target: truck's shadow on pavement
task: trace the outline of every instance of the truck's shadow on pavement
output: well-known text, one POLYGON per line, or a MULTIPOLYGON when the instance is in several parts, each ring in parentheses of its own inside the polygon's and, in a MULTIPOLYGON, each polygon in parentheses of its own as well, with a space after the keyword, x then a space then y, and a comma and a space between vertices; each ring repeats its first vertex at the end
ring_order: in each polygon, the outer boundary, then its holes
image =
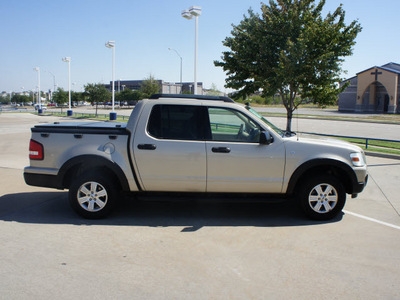
MULTIPOLYGON (((237 203, 202 201, 172 201, 165 201, 155 202, 135 201, 131 199, 124 199, 113 214, 107 218, 98 220, 90 220, 84 219, 75 214, 69 206, 67 192, 36 192, 30 193, 8 194, 0 197, 0 221, 39 224, 61 224, 84 225, 131 226, 165 227, 172 226, 183 226, 182 232, 192 232, 206 226, 244 226, 267 227, 304 226, 311 225, 326 224, 327 221, 321 222, 309 220, 302 213, 297 205, 290 201, 278 203, 237 203)), ((341 220, 342 214, 328 222, 337 222, 341 220)))

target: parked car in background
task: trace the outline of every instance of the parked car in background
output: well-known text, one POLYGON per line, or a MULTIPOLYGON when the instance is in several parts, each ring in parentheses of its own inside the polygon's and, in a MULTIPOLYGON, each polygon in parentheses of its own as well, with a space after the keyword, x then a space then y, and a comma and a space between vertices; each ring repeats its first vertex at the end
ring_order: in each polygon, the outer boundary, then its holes
POLYGON ((47 110, 47 106, 42 104, 43 105, 35 104, 35 109, 36 111, 39 110, 39 106, 42 110, 47 110))

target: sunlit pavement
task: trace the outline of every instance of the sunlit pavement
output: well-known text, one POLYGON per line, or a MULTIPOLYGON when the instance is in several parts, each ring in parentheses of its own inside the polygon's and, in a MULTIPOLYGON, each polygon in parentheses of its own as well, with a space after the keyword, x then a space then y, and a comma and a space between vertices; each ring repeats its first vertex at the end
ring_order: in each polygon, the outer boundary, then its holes
POLYGON ((333 299, 399 299, 398 283, 400 279, 400 198, 400 161, 373 157, 368 157, 369 171, 369 182, 364 192, 355 199, 348 198, 344 214, 330 222, 313 222, 304 218, 298 207, 290 202, 275 204, 239 204, 200 202, 170 202, 134 203, 128 198, 111 217, 103 220, 89 221, 76 216, 69 207, 66 192, 24 185, 22 169, 28 164, 28 145, 31 125, 46 122, 53 122, 59 118, 28 115, 2 114, 0 118, 0 234, 0 287, 3 299, 70 299, 75 296, 84 299, 227 299, 333 299))

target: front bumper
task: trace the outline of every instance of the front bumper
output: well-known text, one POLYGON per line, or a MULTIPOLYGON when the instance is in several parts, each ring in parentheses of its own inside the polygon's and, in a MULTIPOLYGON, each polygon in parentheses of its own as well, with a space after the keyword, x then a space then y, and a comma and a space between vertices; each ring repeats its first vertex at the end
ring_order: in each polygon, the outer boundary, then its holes
POLYGON ((355 197, 354 195, 362 192, 367 184, 368 180, 368 173, 365 177, 363 182, 359 182, 354 184, 353 187, 353 192, 352 194, 354 199, 355 197))

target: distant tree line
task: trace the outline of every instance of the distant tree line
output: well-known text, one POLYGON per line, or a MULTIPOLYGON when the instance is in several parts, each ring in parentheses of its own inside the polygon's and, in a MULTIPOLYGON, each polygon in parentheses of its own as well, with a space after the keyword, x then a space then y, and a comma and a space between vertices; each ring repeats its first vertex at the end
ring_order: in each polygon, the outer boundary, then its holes
MULTIPOLYGON (((89 83, 84 86, 84 92, 77 92, 71 91, 71 102, 76 103, 85 101, 90 103, 93 105, 106 103, 112 101, 112 93, 106 89, 104 85, 99 83, 89 83)), ((160 87, 158 82, 153 75, 149 75, 143 82, 139 90, 135 90, 125 89, 122 91, 115 93, 115 102, 125 102, 130 103, 144 99, 149 97, 153 94, 159 93, 160 87)), ((25 104, 33 101, 32 93, 30 96, 19 94, 14 94, 10 99, 8 95, 4 96, 0 96, 0 103, 5 104, 12 103, 25 104)), ((53 94, 52 101, 61 107, 67 104, 69 100, 69 93, 62 88, 58 88, 53 94)), ((35 94, 34 101, 35 103, 37 98, 35 94)), ((41 92, 42 97, 46 96, 41 92)))

